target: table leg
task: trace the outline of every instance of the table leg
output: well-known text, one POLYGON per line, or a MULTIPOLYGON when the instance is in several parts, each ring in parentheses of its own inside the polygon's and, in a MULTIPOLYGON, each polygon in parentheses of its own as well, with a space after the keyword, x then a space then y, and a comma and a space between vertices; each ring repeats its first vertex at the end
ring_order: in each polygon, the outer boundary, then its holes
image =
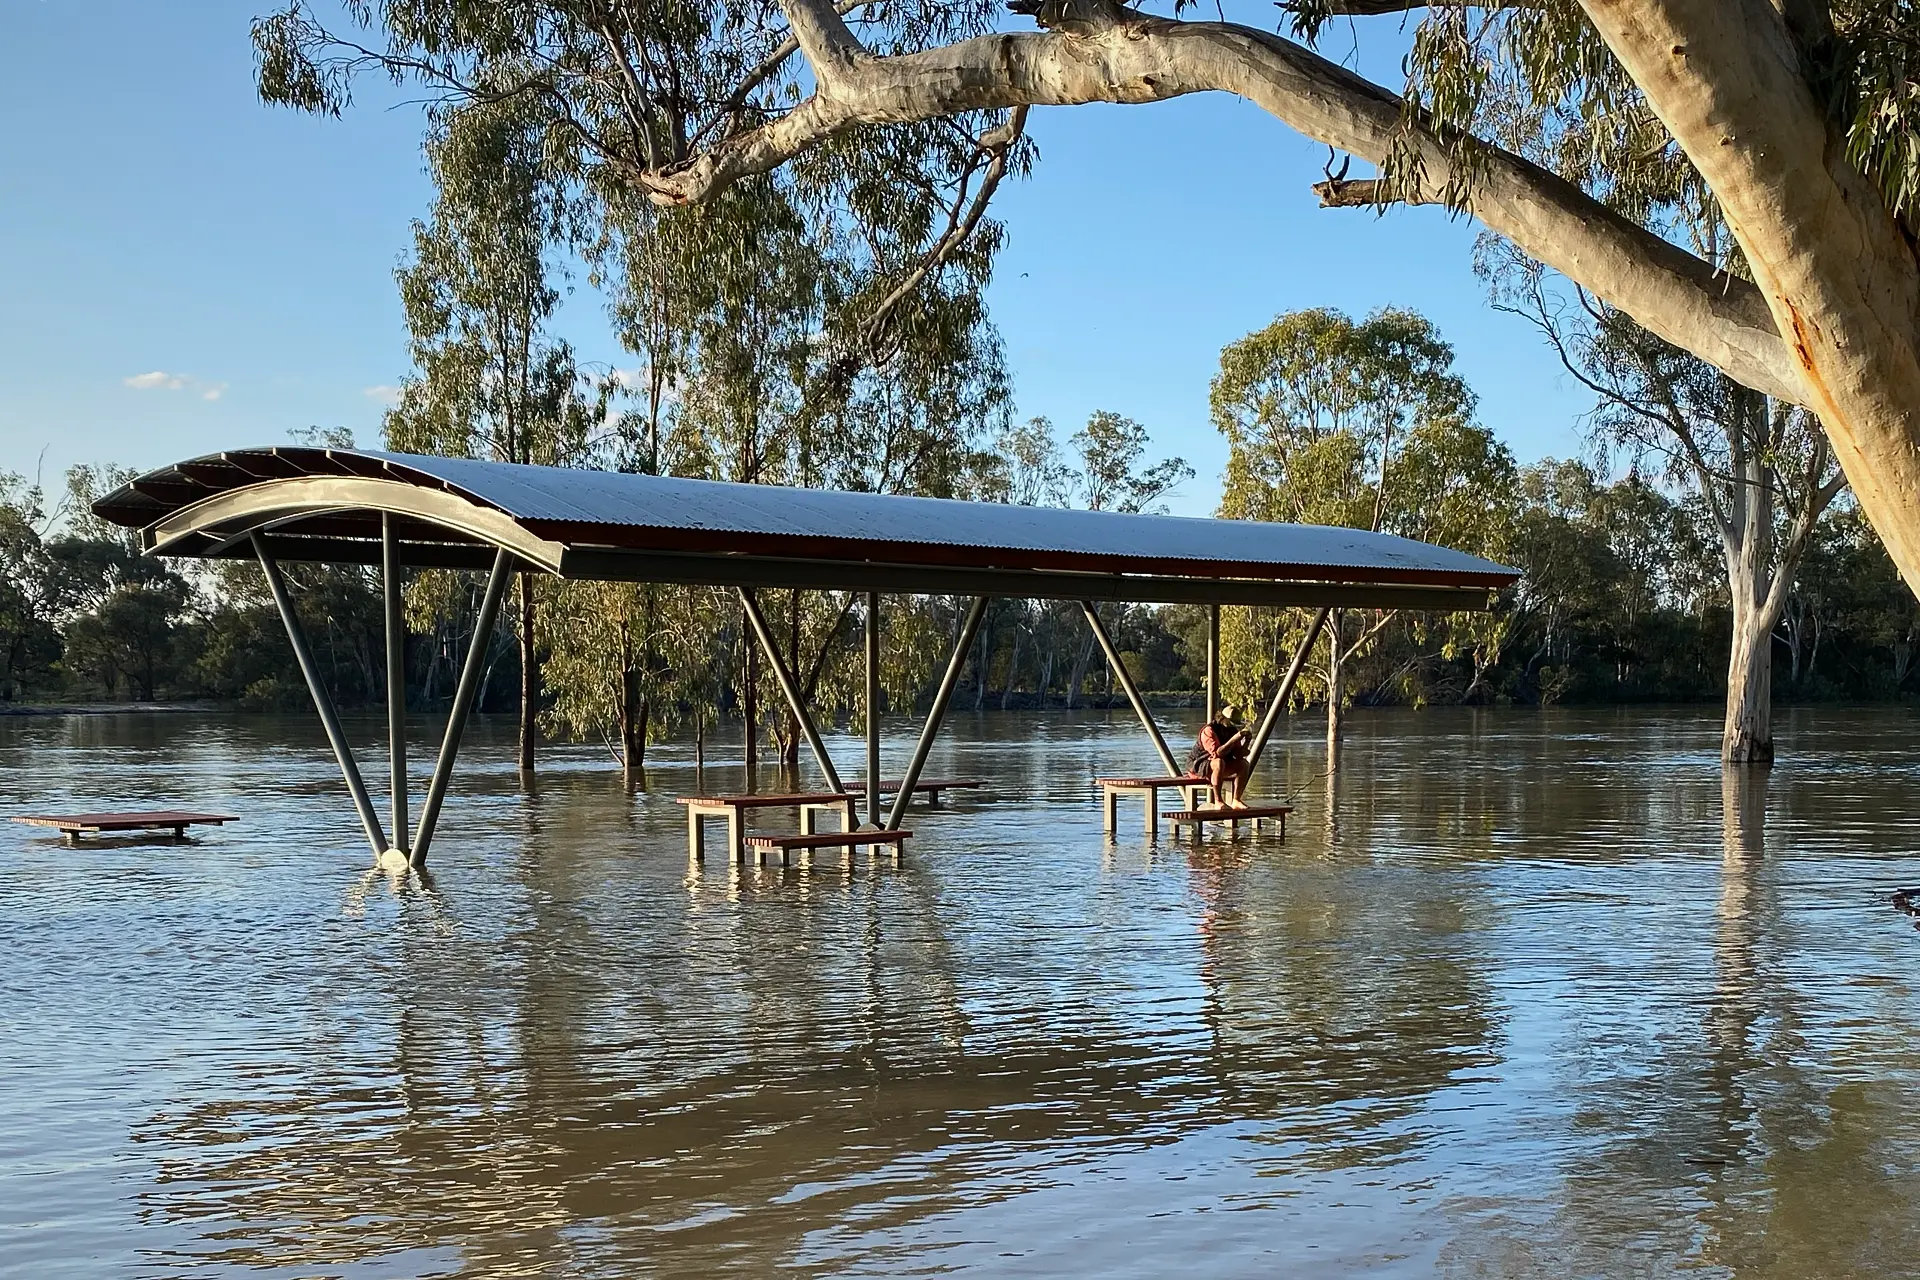
POLYGON ((730 859, 737 864, 744 864, 746 860, 742 814, 738 807, 730 807, 727 811, 727 834, 730 859))
POLYGON ((1145 791, 1145 803, 1144 814, 1146 833, 1149 841, 1157 841, 1159 817, 1157 807, 1158 789, 1149 787, 1145 791))
POLYGON ((804 805, 800 809, 800 834, 805 835, 815 834, 816 830, 817 811, 814 806, 804 805))
POLYGON ((688 841, 690 860, 697 863, 704 861, 704 834, 703 815, 696 807, 688 806, 688 841))
POLYGON ((1104 830, 1109 835, 1113 835, 1117 829, 1117 804, 1118 794, 1116 790, 1110 787, 1103 787, 1104 830))
MULTIPOLYGON (((845 803, 845 810, 842 828, 843 832, 852 832, 859 829, 860 823, 858 812, 858 799, 850 797, 845 803)), ((851 853, 850 846, 847 853, 851 853)))

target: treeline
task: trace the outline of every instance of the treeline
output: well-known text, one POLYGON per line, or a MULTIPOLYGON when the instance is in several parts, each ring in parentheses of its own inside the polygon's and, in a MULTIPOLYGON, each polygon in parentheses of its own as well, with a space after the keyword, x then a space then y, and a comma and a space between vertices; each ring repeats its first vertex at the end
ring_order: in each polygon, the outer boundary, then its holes
MULTIPOLYGON (((1719 549, 1700 537, 1698 512, 1635 472, 1609 483, 1582 462, 1549 461, 1516 470, 1502 542, 1525 576, 1489 616, 1388 617, 1343 672, 1347 697, 1360 706, 1718 700, 1725 695, 1729 607, 1719 549)), ((309 698, 258 568, 245 560, 184 566, 142 556, 123 531, 91 519, 86 505, 115 472, 79 469, 58 505, 11 476, 0 482, 0 701, 210 699, 248 708, 303 708, 309 698)), ((582 643, 581 612, 619 618, 585 591, 630 593, 644 610, 650 589, 611 584, 542 584, 543 721, 549 734, 605 739, 616 757, 666 737, 703 735, 715 719, 742 716, 750 673, 769 751, 785 755, 796 745, 766 673, 754 671, 736 600, 718 591, 651 589, 652 653, 632 717, 645 720, 621 733, 618 682, 596 698, 595 643, 582 643)), ((1776 695, 1788 699, 1887 700, 1912 694, 1920 609, 1864 521, 1845 506, 1820 524, 1774 637, 1776 695)), ((955 705, 963 710, 1112 706, 1118 693, 1076 604, 1000 600, 988 612, 955 705)), ((1122 460, 1059 447, 1043 423, 1029 423, 974 459, 967 487, 979 497, 1085 505, 1102 499, 1088 484, 1137 485, 1119 505, 1152 507, 1172 476, 1139 464, 1145 433, 1128 423, 1122 460)), ((376 706, 385 695, 382 612, 376 576, 355 566, 287 565, 295 595, 334 696, 345 707, 376 706)), ((823 706, 850 720, 857 716, 861 607, 851 595, 766 591, 766 612, 823 706)), ((478 608, 472 575, 424 574, 410 584, 409 691, 420 708, 445 705, 478 608)), ((1196 606, 1106 606, 1102 612, 1136 679, 1148 690, 1197 691, 1204 678, 1205 613, 1196 606)), ((888 598, 886 694, 894 710, 925 705, 964 601, 888 598)), ((1227 687, 1240 698, 1259 698, 1300 630, 1298 613, 1228 609, 1227 630, 1244 638, 1227 687)), ((519 699, 519 649, 509 616, 488 642, 481 708, 510 712, 519 699)), ((1324 703, 1328 673, 1317 658, 1295 695, 1301 706, 1324 703)))

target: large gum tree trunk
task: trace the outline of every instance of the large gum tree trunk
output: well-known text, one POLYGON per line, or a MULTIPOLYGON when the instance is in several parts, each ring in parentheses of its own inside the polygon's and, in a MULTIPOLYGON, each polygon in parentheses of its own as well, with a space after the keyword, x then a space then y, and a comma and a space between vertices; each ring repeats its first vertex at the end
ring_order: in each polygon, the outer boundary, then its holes
POLYGON ((1760 626, 1760 613, 1750 606, 1735 608, 1731 650, 1729 660, 1722 757, 1728 764, 1771 764, 1774 759, 1774 744, 1771 730, 1772 628, 1760 626))
POLYGON ((1719 199, 1801 378, 1799 399, 1818 414, 1857 499, 1910 587, 1920 591, 1920 274, 1912 246, 1876 188, 1847 161, 1845 140, 1813 95, 1798 47, 1823 40, 1815 8, 1789 3, 1784 10, 1765 0, 1580 0, 1585 12, 1719 199))

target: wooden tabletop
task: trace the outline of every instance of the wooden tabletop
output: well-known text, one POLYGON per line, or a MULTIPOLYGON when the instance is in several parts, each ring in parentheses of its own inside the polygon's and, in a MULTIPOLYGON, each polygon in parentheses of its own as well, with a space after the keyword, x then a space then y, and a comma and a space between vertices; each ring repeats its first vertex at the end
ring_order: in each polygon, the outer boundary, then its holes
POLYGON ((740 808, 778 807, 797 807, 802 805, 844 803, 852 798, 848 792, 833 793, 773 794, 750 794, 678 798, 677 802, 686 805, 693 805, 740 808))
MULTIPOLYGON (((922 779, 913 787, 914 791, 929 791, 964 788, 977 788, 985 785, 984 781, 975 779, 922 779)), ((901 779, 883 780, 879 783, 879 788, 882 792, 899 790, 901 779)), ((845 783, 848 792, 865 794, 864 780, 845 783)))
POLYGON ((216 825, 239 820, 232 816, 183 811, 132 811, 63 815, 29 815, 13 817, 12 821, 67 830, 133 830, 146 828, 209 824, 216 825))
POLYGON ((1191 774, 1177 777, 1141 777, 1095 778, 1096 785, 1129 788, 1146 788, 1150 787, 1169 788, 1177 786, 1210 785, 1208 779, 1191 774))

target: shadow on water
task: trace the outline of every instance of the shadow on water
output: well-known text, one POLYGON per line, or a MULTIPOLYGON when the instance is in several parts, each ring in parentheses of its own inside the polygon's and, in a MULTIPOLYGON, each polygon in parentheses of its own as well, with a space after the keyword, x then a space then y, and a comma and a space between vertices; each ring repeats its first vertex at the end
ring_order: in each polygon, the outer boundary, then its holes
MULTIPOLYGON (((1357 716, 1339 775, 1325 779, 1309 722, 1276 748, 1269 793, 1297 792, 1290 836, 1104 842, 1087 778, 1153 762, 1122 719, 1101 715, 964 717, 929 771, 988 777, 996 799, 923 814, 905 867, 689 868, 677 796, 693 790, 693 760, 664 749, 640 781, 563 752, 530 793, 513 770, 510 727, 476 725, 477 771, 461 781, 432 876, 368 873, 324 754, 297 721, 213 718, 157 735, 148 723, 0 725, 0 761, 42 791, 246 803, 249 822, 195 848, 60 854, 9 831, 0 901, 6 1041, 0 1222, 40 1273, 379 1275, 899 1274, 940 1270, 1062 1275, 1271 1274, 1277 1269, 1413 1274, 1892 1274, 1920 1244, 1914 933, 1870 890, 1913 875, 1911 778, 1861 768, 1913 727, 1903 718, 1844 713, 1792 722, 1791 765, 1721 774, 1712 720, 1686 712, 1357 716)), ((731 786, 740 769, 706 765, 709 788, 731 786)))

